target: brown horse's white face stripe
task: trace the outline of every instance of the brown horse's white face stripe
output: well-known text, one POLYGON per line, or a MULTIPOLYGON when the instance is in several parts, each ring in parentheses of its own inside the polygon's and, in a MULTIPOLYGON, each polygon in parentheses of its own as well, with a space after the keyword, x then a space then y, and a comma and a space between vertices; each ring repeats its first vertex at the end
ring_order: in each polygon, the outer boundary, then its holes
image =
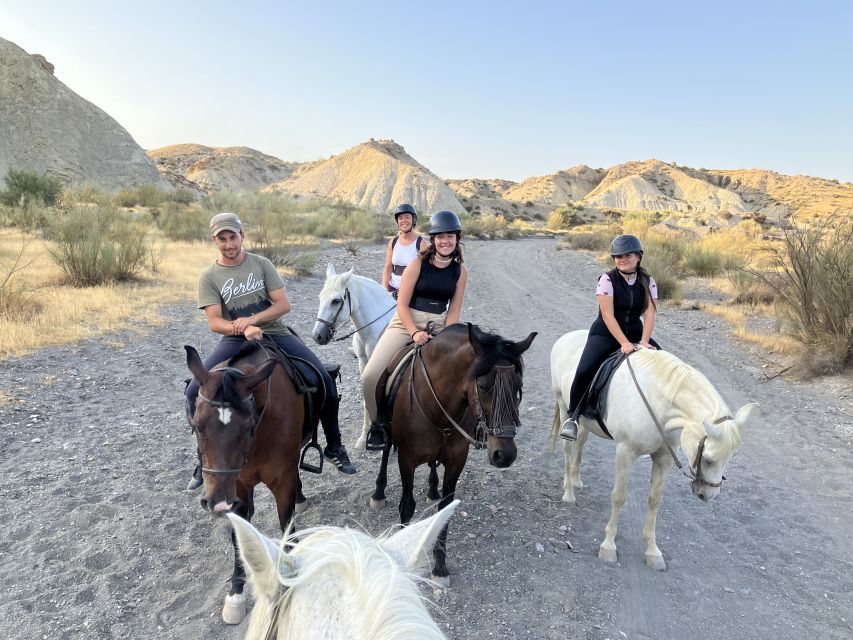
POLYGON ((231 409, 227 407, 220 407, 218 410, 219 417, 219 421, 224 425, 228 425, 231 421, 232 413, 231 409))

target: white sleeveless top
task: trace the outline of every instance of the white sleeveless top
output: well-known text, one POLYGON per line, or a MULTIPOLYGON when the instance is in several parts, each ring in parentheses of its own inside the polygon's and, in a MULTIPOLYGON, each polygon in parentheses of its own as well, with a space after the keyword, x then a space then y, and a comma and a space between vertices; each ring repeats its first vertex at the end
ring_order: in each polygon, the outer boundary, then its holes
POLYGON ((394 246, 392 254, 392 273, 390 277, 390 285, 396 289, 400 289, 402 273, 406 266, 416 258, 418 253, 417 247, 418 243, 417 238, 410 245, 404 246, 398 239, 394 246))

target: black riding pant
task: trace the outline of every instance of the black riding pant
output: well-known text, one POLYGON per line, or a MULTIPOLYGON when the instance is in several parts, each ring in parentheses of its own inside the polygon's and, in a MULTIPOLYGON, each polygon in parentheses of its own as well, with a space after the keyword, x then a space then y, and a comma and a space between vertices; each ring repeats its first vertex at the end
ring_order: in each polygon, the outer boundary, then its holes
MULTIPOLYGON (((339 398, 337 394, 335 385, 325 368, 315 354, 294 335, 268 335, 273 339, 279 349, 289 355, 301 358, 312 363, 321 374, 326 391, 326 399, 319 411, 319 416, 327 444, 331 449, 337 446, 342 442, 338 419, 339 398)), ((216 365, 229 359, 235 355, 247 340, 242 336, 224 336, 219 342, 211 354, 203 360, 204 368, 209 371, 216 365)), ((199 383, 194 377, 185 390, 185 394, 190 415, 194 414, 199 388, 199 383)))
MULTIPOLYGON (((621 348, 619 342, 607 331, 606 335, 595 331, 596 327, 593 325, 578 364, 571 388, 568 409, 569 415, 573 415, 577 410, 583 411, 583 406, 579 407, 581 400, 594 378, 597 371, 608 356, 621 348)), ((633 342, 638 342, 642 336, 642 326, 641 323, 637 334, 638 327, 623 327, 626 337, 633 342)), ((649 343, 657 349, 661 347, 651 338, 649 343)))

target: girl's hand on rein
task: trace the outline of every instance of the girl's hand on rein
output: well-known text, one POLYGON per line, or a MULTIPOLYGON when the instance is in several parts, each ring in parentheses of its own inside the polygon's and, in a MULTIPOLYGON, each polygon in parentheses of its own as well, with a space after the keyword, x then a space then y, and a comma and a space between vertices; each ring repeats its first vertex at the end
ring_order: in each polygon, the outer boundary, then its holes
POLYGON ((421 346, 427 343, 431 338, 430 334, 423 330, 419 330, 413 333, 412 338, 413 342, 421 346))
POLYGON ((631 352, 635 351, 635 349, 634 345, 630 342, 626 342, 621 345, 620 349, 622 353, 626 354, 630 354, 631 352))
POLYGON ((648 342, 640 342, 639 344, 647 349, 652 350, 656 350, 656 348, 648 342))

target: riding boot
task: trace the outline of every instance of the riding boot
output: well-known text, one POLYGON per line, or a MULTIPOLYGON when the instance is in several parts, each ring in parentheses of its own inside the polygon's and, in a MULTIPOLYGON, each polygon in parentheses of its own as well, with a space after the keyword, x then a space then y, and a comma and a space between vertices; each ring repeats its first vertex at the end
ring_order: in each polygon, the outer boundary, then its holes
POLYGON ((370 451, 381 451, 387 448, 390 439, 387 426, 382 420, 372 421, 368 434, 366 442, 366 449, 370 451))
POLYGON ((195 466, 191 479, 187 485, 186 490, 189 492, 193 492, 197 490, 203 486, 203 478, 201 469, 201 465, 200 463, 195 466))
POLYGON ((568 416, 561 426, 560 437, 565 440, 573 441, 577 439, 578 427, 579 409, 577 408, 573 411, 569 412, 568 416))

